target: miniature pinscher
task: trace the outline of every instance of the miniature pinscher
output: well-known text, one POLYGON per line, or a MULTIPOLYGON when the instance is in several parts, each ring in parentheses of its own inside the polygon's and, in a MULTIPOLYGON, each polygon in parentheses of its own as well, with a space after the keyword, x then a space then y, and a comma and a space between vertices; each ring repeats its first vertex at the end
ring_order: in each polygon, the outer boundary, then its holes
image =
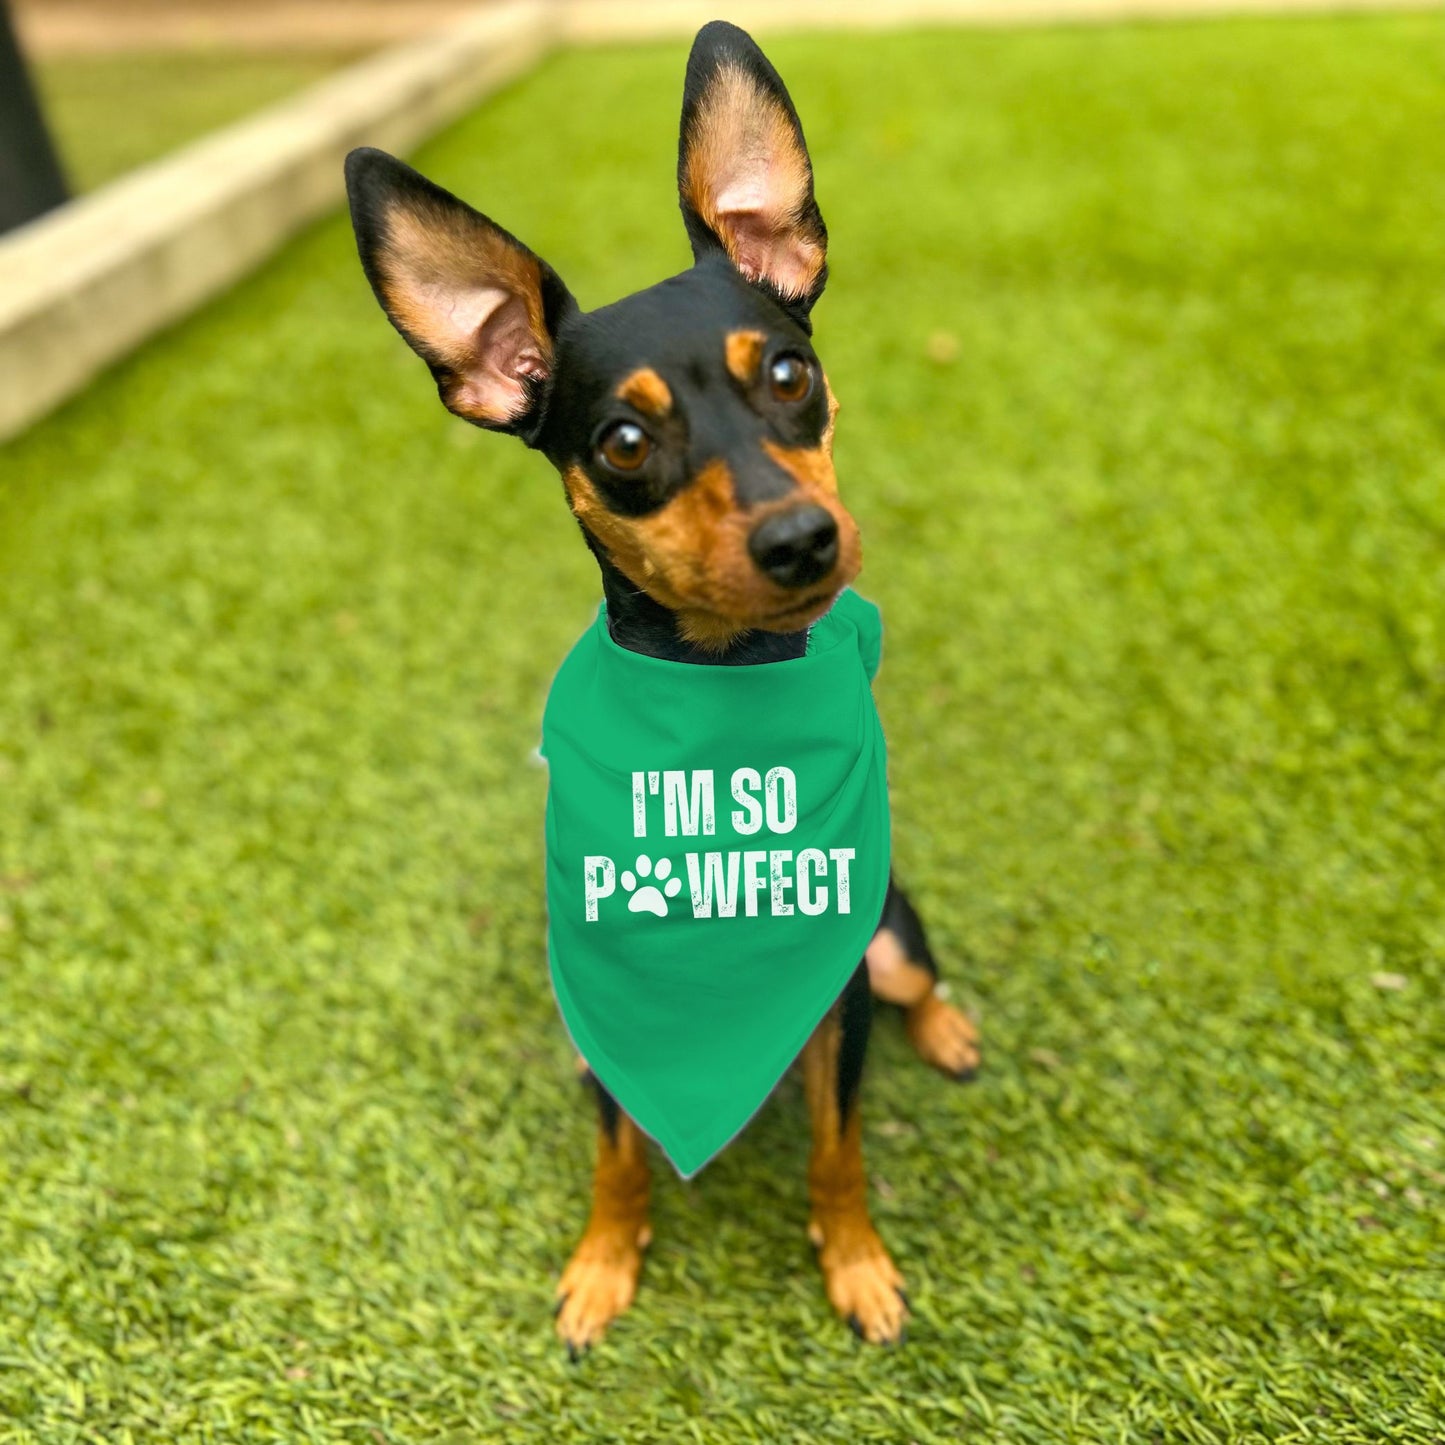
MULTIPOLYGON (((688 270, 597 311, 583 312, 553 268, 505 230, 387 153, 356 149, 345 163, 351 213, 364 270, 387 317, 430 368, 445 407, 478 426, 516 435, 558 468, 569 505, 599 566, 610 633, 625 649, 700 666, 758 665, 804 655, 809 630, 861 568, 859 529, 839 498, 831 454, 837 405, 811 341, 811 314, 827 279, 827 232, 814 195, 812 166, 796 110, 777 72, 745 32, 716 21, 697 34, 686 70, 678 167, 681 211, 696 263, 688 270)), ((874 998, 901 1007, 913 1048, 947 1077, 970 1079, 979 1065, 977 1034, 966 1016, 939 996, 936 967, 917 911, 894 879, 865 957, 799 1056, 812 1132, 809 1229, 833 1308, 868 1342, 899 1341, 908 1313, 901 1278, 868 1215, 858 1096, 874 998)), ((575 1357, 632 1301, 649 1237, 649 1169, 644 1135, 593 1077, 600 1114, 590 1222, 558 1285, 557 1331, 575 1357)))

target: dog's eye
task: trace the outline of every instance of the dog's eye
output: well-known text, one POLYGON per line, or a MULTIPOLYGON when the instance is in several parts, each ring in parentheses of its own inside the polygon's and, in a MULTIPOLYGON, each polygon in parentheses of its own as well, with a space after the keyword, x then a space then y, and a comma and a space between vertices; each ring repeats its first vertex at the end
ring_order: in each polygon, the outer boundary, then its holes
POLYGON ((615 424, 605 433, 598 444, 597 451, 604 464, 616 471, 626 473, 636 471, 647 459, 651 450, 651 442, 641 427, 631 422, 623 421, 615 424))
POLYGON ((769 380, 773 396, 780 401, 794 404, 806 398, 812 389, 812 372, 804 358, 794 353, 784 353, 773 360, 769 368, 769 380))

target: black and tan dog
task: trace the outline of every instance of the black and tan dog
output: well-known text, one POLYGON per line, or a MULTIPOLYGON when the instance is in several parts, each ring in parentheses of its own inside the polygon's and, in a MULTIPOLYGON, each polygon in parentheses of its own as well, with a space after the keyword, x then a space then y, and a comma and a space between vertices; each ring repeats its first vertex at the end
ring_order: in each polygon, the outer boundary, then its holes
MULTIPOLYGON (((830 449, 837 406, 811 342, 810 314, 825 285, 827 231, 814 198, 812 167, 795 109, 778 75, 746 33, 719 21, 698 33, 686 72, 678 172, 681 208, 696 259, 692 269, 600 310, 584 313, 551 267, 499 226, 384 153, 358 149, 346 162, 351 209, 364 270, 392 323, 431 369, 446 407, 472 423, 518 436, 559 469, 568 501, 600 566, 610 628, 617 642, 634 651, 710 667, 762 663, 803 655, 809 629, 860 570, 859 530, 838 496, 830 449)), ((898 1340, 908 1314, 900 1276, 869 1218, 857 1099, 874 997, 900 1006, 918 1054, 951 1078, 970 1078, 978 1064, 976 1033, 964 1015, 938 997, 936 968, 915 909, 893 881, 878 929, 852 979, 800 1055, 812 1129, 809 1227, 833 1307, 868 1341, 898 1340)), ((642 1133, 599 1085, 600 1123, 590 1223, 559 1284, 558 1332, 573 1352, 587 1347, 632 1300, 649 1234, 649 1171, 642 1133)))

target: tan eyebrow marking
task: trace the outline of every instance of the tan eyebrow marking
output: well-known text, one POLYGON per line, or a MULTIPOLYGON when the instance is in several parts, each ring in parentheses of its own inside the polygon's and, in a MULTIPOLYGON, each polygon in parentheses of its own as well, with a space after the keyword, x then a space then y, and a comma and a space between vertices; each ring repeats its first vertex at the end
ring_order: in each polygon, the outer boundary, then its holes
POLYGON ((666 416, 671 410, 673 403, 672 395, 666 383, 654 369, 644 367, 632 373, 621 382, 615 393, 618 398, 648 416, 659 419, 666 416))
POLYGON ((744 385, 750 385, 757 377, 766 340, 764 333, 756 330, 739 330, 728 334, 725 344, 725 354, 727 369, 734 378, 744 385))

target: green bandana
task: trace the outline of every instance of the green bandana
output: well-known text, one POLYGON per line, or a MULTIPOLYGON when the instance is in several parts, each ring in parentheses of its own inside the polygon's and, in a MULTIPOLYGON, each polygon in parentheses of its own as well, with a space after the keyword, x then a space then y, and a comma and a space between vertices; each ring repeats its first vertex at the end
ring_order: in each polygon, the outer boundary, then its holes
POLYGON ((812 629, 804 658, 752 666, 710 666, 659 660, 624 649, 610 638, 603 609, 558 670, 544 713, 542 750, 551 771, 546 820, 550 962, 555 995, 571 1038, 601 1083, 687 1178, 747 1124, 860 963, 881 915, 889 869, 889 820, 884 741, 870 686, 881 652, 881 621, 877 608, 848 590, 812 629))

